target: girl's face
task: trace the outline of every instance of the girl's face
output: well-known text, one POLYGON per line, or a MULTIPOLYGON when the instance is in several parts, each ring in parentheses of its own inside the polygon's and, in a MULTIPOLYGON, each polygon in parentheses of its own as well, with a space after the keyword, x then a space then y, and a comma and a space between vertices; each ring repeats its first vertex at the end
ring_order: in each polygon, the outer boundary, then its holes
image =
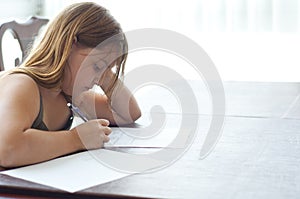
POLYGON ((77 44, 73 44, 73 45, 67 64, 65 71, 63 80, 62 89, 65 93, 74 97, 81 94, 81 93, 90 89, 96 84, 97 84, 101 78, 107 70, 111 70, 112 64, 116 58, 117 58, 118 54, 116 50, 114 50, 114 46, 109 44, 100 49, 85 48, 77 44))

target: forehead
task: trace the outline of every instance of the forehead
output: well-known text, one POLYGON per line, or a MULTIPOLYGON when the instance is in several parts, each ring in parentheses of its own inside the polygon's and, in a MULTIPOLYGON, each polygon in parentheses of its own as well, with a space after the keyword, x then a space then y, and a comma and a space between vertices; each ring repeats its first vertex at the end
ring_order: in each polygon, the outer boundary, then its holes
POLYGON ((80 53, 81 55, 86 56, 86 61, 91 60, 89 61, 94 61, 94 62, 99 60, 108 59, 111 61, 118 58, 118 57, 122 55, 123 50, 121 46, 122 45, 119 45, 114 43, 110 43, 112 44, 108 44, 101 46, 96 47, 98 48, 88 48, 82 49, 82 51, 80 53))
POLYGON ((90 49, 88 56, 89 58, 93 58, 97 59, 102 58, 102 59, 109 56, 110 57, 114 57, 116 58, 120 56, 123 52, 122 45, 118 43, 109 43, 111 44, 102 45, 98 46, 95 48, 90 49))

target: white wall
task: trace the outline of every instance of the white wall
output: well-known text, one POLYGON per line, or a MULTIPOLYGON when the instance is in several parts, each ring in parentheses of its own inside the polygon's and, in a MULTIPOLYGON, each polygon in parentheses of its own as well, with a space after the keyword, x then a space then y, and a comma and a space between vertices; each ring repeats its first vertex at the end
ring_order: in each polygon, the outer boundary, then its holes
MULTIPOLYGON (((42 0, 0 0, 0 23, 5 22, 11 20, 15 20, 19 22, 23 22, 25 21, 31 16, 35 15, 40 14, 40 8, 42 0)), ((17 41, 13 38, 12 34, 8 31, 7 31, 4 36, 2 45, 0 49, 2 52, 4 59, 4 64, 7 70, 8 69, 14 67, 15 59, 17 57, 21 58, 21 50, 19 45, 17 41)))
MULTIPOLYGON (((185 35, 196 41, 207 52, 214 62, 221 76, 225 80, 264 81, 300 81, 300 60, 298 56, 300 49, 300 0, 186 0, 93 0, 110 10, 112 14, 121 24, 124 30, 127 31, 139 28, 147 28, 151 27, 162 28, 173 30, 185 35)), ((46 17, 51 18, 55 15, 67 5, 79 1, 75 0, 62 1, 60 0, 44 0, 43 13, 46 17)), ((35 0, 26 0, 23 2, 31 2, 35 0)), ((25 7, 31 3, 24 3, 25 7)))
POLYGON ((0 0, 0 20, 3 21, 9 19, 25 19, 32 15, 34 15, 38 12, 39 8, 39 0, 0 0))

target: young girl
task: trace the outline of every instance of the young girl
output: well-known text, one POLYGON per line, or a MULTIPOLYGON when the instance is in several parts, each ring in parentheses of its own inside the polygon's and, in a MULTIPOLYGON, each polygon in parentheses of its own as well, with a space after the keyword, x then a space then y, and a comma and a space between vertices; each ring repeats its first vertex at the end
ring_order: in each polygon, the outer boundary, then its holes
POLYGON ((37 163, 70 153, 87 149, 95 149, 103 147, 103 143, 108 142, 111 130, 108 125, 120 125, 132 123, 140 117, 141 113, 136 100, 127 88, 121 83, 120 78, 123 74, 127 53, 127 43, 120 26, 109 13, 106 9, 94 3, 84 3, 73 4, 63 11, 51 22, 39 44, 34 48, 21 66, 10 71, 5 71, 0 78, 0 116, 1 120, 0 141, 0 166, 7 167, 13 167, 37 163), (81 107, 90 120, 70 130, 73 114, 66 103, 73 103, 77 106, 81 107), (104 94, 94 92, 90 89, 96 84, 102 88, 104 94), (116 39, 106 42, 110 37, 117 35, 116 39))

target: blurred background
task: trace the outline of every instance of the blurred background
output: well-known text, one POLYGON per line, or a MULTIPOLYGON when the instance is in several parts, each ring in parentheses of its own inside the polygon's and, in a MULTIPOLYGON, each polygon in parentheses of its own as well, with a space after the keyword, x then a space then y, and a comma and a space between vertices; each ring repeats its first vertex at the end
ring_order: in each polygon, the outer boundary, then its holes
MULTIPOLYGON (((300 0, 190 0, 186 1, 180 0, 103 0, 96 0, 94 1, 107 8, 115 18, 119 21, 122 26, 124 31, 128 31, 140 28, 162 28, 175 31, 188 37, 198 43, 207 53, 213 61, 221 77, 225 81, 261 81, 284 82, 300 82, 300 62, 299 58, 300 46, 300 0)), ((73 0, 64 1, 60 0, 0 0, 0 22, 11 19, 23 21, 34 15, 45 17, 51 19, 66 6, 72 3, 81 1, 73 0)), ((158 56, 157 60, 153 54, 157 64, 164 56, 158 56)), ((187 74, 188 78, 194 78, 192 72, 187 74)), ((4 45, 8 45, 14 48, 13 44, 4 42, 4 45)), ((7 34, 7 41, 12 36, 7 34)), ((6 57, 10 57, 8 52, 6 57)))

